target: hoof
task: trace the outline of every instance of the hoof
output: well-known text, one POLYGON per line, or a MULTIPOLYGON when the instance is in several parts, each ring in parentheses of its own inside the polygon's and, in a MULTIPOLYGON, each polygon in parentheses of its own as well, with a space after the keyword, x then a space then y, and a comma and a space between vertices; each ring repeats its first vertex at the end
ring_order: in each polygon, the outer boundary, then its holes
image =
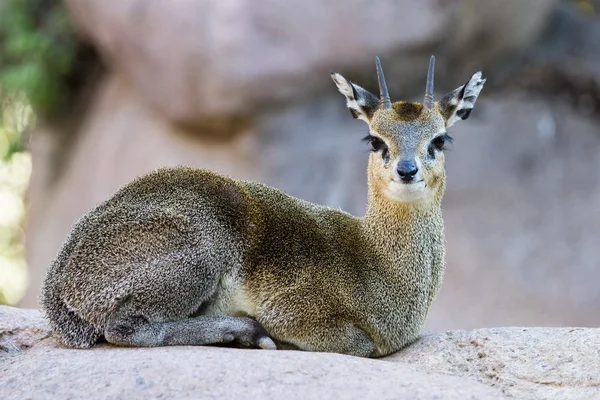
POLYGON ((258 347, 262 349, 269 350, 277 350, 277 347, 273 340, 269 337, 261 337, 257 342, 258 347))

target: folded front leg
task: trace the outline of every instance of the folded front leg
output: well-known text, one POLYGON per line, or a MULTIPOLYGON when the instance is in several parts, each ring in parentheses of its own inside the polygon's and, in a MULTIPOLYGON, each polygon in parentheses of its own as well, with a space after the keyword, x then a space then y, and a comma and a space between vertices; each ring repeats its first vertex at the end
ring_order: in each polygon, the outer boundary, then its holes
POLYGON ((152 322, 142 315, 119 316, 111 321, 105 331, 105 337, 108 342, 116 345, 146 347, 185 345, 209 345, 236 342, 242 345, 252 347, 259 347, 265 349, 276 349, 276 346, 263 326, 251 318, 220 315, 201 316, 177 321, 165 322, 152 322))

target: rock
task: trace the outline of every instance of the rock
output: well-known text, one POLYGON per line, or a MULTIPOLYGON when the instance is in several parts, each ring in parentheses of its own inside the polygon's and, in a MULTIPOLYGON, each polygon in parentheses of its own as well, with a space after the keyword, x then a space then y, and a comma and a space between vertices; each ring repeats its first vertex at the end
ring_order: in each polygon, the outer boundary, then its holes
POLYGON ((50 334, 40 311, 0 307, 0 398, 56 399, 85 397, 92 399, 121 398, 246 398, 265 399, 284 398, 289 400, 306 398, 390 399, 394 398, 429 399, 485 399, 514 398, 523 400, 566 399, 600 399, 600 329, 584 328, 496 328, 465 331, 428 332, 410 346, 386 358, 375 360, 324 353, 248 350, 205 347, 121 348, 102 344, 88 350, 65 349, 50 334), (6 345, 8 339, 16 346, 6 345))
POLYGON ((447 242, 447 269, 445 281, 429 317, 429 329, 468 329, 497 326, 600 326, 600 294, 596 283, 600 277, 599 263, 600 251, 596 241, 600 219, 600 174, 600 138, 597 121, 583 117, 559 104, 521 95, 501 98, 483 97, 468 121, 455 129, 455 141, 446 155, 447 175, 447 192, 443 202, 447 242))
POLYGON ((600 329, 568 328, 496 328, 470 331, 451 331, 426 334, 411 346, 387 358, 387 361, 407 363, 426 371, 464 377, 501 389, 504 394, 511 398, 524 399, 600 399, 600 329))
MULTIPOLYGON (((45 339, 33 348, 8 358, 0 357, 0 398, 13 399, 45 399, 84 398, 93 399, 134 398, 155 398, 284 399, 288 400, 312 398, 379 399, 409 398, 414 399, 497 399, 502 397, 498 391, 470 380, 420 372, 408 365, 325 353, 310 353, 294 351, 270 351, 231 349, 208 347, 182 347, 125 349, 104 345, 88 350, 63 349, 52 339, 45 339)), ((29 323, 40 324, 41 314, 37 311, 22 311, 0 306, 0 333, 4 328, 3 321, 28 315, 20 331, 26 331, 29 323)))
POLYGON ((470 76, 474 70, 483 69, 490 78, 492 86, 497 75, 509 65, 519 59, 524 53, 528 55, 547 26, 549 19, 556 7, 557 1, 551 0, 530 0, 525 3, 519 0, 491 1, 477 1, 477 7, 474 1, 461 1, 456 13, 458 21, 453 25, 453 29, 446 45, 448 56, 447 62, 442 67, 445 73, 453 77, 464 75, 470 76))
POLYGON ((108 3, 95 0, 67 1, 74 20, 80 28, 101 50, 109 64, 127 75, 145 100, 169 119, 187 125, 206 125, 206 119, 224 115, 252 115, 265 106, 323 91, 332 69, 347 69, 367 64, 372 73, 375 55, 389 53, 394 50, 417 46, 437 38, 449 15, 436 5, 434 0, 426 0, 398 5, 397 1, 380 1, 375 8, 362 0, 353 0, 343 3, 293 0, 282 3, 276 0, 250 1, 206 1, 184 0, 173 3, 157 1, 129 0, 108 3), (398 27, 402 27, 402 34, 398 34, 398 27))
POLYGON ((43 320, 39 311, 14 308, 0 305, 0 362, 4 356, 14 354, 34 346, 44 339, 50 336, 47 323, 43 320))
POLYGON ((373 63, 375 55, 381 55, 389 77, 392 70, 394 79, 389 82, 392 93, 414 89, 414 81, 425 76, 427 63, 432 48, 439 50, 440 74, 446 72, 446 78, 467 80, 455 74, 471 74, 473 68, 484 68, 506 62, 502 57, 521 53, 532 44, 545 24, 557 0, 505 1, 500 6, 494 1, 480 1, 475 4, 468 0, 378 1, 376 6, 363 0, 347 0, 343 4, 313 0, 290 0, 283 3, 276 0, 203 1, 181 0, 176 3, 144 0, 124 0, 109 3, 101 0, 70 0, 66 3, 77 26, 99 49, 112 69, 127 76, 144 101, 168 119, 182 125, 200 127, 202 131, 215 124, 225 128, 218 131, 225 133, 236 127, 229 118, 252 118, 270 106, 311 98, 325 91, 329 84, 329 72, 333 70, 354 71, 350 76, 363 82, 375 82, 373 63), (459 68, 466 64, 468 71, 459 68))

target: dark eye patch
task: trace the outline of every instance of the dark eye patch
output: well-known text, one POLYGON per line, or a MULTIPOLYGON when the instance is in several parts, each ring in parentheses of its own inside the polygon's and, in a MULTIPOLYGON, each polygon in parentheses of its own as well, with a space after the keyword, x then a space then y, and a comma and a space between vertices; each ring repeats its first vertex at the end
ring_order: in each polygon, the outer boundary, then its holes
POLYGON ((368 135, 361 140, 364 142, 368 142, 371 146, 371 151, 376 152, 382 151, 382 157, 385 161, 389 160, 389 152, 387 146, 383 140, 375 136, 371 135, 368 135))
POLYGON ((440 135, 435 137, 431 142, 428 148, 428 152, 430 156, 430 157, 434 158, 435 156, 435 151, 443 151, 445 148, 446 143, 452 143, 453 139, 451 136, 446 133, 440 135))

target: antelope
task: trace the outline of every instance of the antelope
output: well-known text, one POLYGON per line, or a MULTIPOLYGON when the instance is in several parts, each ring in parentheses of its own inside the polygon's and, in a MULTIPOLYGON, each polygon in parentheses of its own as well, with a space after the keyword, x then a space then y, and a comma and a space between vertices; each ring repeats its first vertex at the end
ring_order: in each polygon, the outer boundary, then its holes
POLYGON ((434 57, 430 58, 424 102, 391 102, 380 61, 376 58, 379 98, 335 72, 331 76, 353 116, 369 124, 367 140, 371 147, 368 163, 368 205, 364 217, 355 217, 343 211, 303 201, 261 183, 237 180, 205 170, 182 167, 160 169, 135 179, 77 221, 49 269, 43 285, 41 304, 52 328, 67 347, 87 348, 102 340, 119 346, 232 345, 271 349, 277 348, 339 353, 365 357, 381 357, 403 348, 417 338, 441 284, 444 272, 445 244, 441 202, 445 187, 444 148, 451 139, 446 130, 457 121, 468 119, 485 81, 479 71, 465 84, 434 102, 434 57))

